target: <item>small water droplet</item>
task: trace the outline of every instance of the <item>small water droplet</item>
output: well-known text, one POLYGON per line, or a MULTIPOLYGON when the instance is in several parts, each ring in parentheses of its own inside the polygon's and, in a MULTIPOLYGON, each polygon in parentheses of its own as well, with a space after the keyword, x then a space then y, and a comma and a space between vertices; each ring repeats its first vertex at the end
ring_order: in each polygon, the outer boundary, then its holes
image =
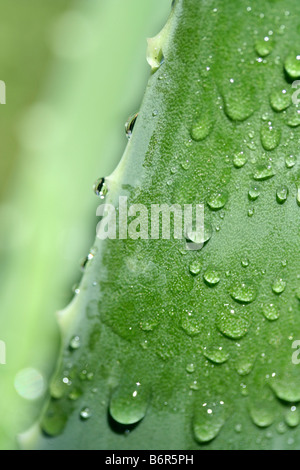
POLYGON ((292 79, 296 79, 296 78, 300 77, 300 54, 299 54, 292 52, 286 58, 284 66, 287 73, 292 79))
POLYGON ((252 186, 249 190, 248 195, 249 199, 253 201, 257 199, 259 197, 260 193, 260 189, 256 186, 252 186))
POLYGON ((210 286, 214 286, 218 284, 220 280, 220 276, 221 276, 219 271, 212 267, 209 267, 205 272, 203 276, 204 279, 206 283, 210 286))
POLYGON ((225 336, 232 339, 239 339, 246 335, 250 324, 248 318, 240 314, 233 309, 226 306, 221 313, 217 314, 216 321, 216 325, 220 332, 225 336))
POLYGON ((255 424, 259 427, 263 428, 268 427, 274 422, 275 418, 273 407, 272 407, 266 403, 256 403, 250 407, 250 415, 254 423, 255 424))
POLYGON ((262 146, 263 146, 265 150, 269 150, 267 151, 273 150, 278 147, 279 144, 281 139, 281 132, 279 128, 275 128, 270 121, 269 122, 262 125, 260 134, 262 146))
POLYGON ((229 354, 225 351, 224 351, 222 347, 214 346, 212 347, 204 348, 203 352, 204 356, 212 362, 216 364, 221 364, 225 363, 228 359, 229 358, 229 354))
POLYGON ((220 190, 215 192, 210 195, 207 201, 208 206, 213 210, 218 210, 224 207, 228 199, 228 193, 225 191, 220 190))
POLYGON ((202 266, 200 261, 198 260, 194 260, 190 265, 189 267, 190 273, 195 275, 199 273, 201 269, 202 266))
POLYGON ((82 408, 80 412, 80 416, 81 420, 87 420, 91 417, 91 413, 89 408, 87 407, 83 407, 85 408, 82 408))
POLYGON ((131 138, 134 127, 139 113, 134 113, 136 114, 131 115, 128 119, 125 124, 125 132, 128 139, 130 139, 131 138))
POLYGON ((279 112, 283 111, 288 108, 291 104, 292 103, 290 94, 288 93, 286 89, 281 89, 283 90, 275 91, 273 92, 270 97, 270 104, 274 111, 279 112))
POLYGON ((273 48, 273 45, 271 40, 267 35, 266 37, 260 40, 256 41, 255 46, 255 50, 258 56, 261 57, 265 57, 271 53, 273 48))
POLYGON ((186 370, 188 373, 193 373, 195 370, 195 365, 192 363, 188 364, 187 363, 186 370))
POLYGON ((190 134, 193 140, 198 142, 203 140, 208 137, 211 132, 213 128, 213 121, 211 117, 205 113, 204 114, 201 118, 200 118, 195 121, 192 127, 190 134))
POLYGON ((284 186, 282 187, 277 189, 276 194, 276 199, 279 204, 284 204, 282 203, 286 202, 288 195, 288 188, 284 186))
POLYGON ((296 407, 297 406, 292 406, 286 413, 285 417, 285 421, 288 426, 291 427, 297 427, 299 424, 300 420, 298 411, 296 407))
POLYGON ((235 167, 239 169, 239 168, 243 167, 246 163, 247 162, 247 158, 243 152, 239 152, 241 153, 236 154, 233 159, 233 163, 235 167))
POLYGON ((202 325, 198 318, 194 316, 192 312, 186 311, 185 311, 181 318, 180 326, 185 332, 187 334, 190 336, 194 336, 200 333, 202 329, 202 325))
POLYGON ((285 158, 285 163, 287 168, 293 168, 295 165, 297 161, 297 158, 295 156, 291 155, 290 155, 285 158))
POLYGON ((275 305, 273 304, 268 304, 264 306, 263 307, 263 314, 267 320, 272 321, 277 320, 279 317, 279 313, 275 305))
POLYGON ((71 338, 69 345, 69 347, 72 351, 73 350, 79 349, 80 345, 80 340, 79 336, 75 335, 71 338))
POLYGON ((247 258, 242 258, 241 263, 242 267, 246 268, 247 267, 249 266, 249 259, 247 258))
POLYGON ((107 187, 105 182, 105 178, 100 178, 94 183, 93 190, 94 188, 94 193, 102 199, 106 196, 107 192, 107 187))
POLYGON ((279 295, 280 294, 284 291, 286 287, 286 282, 282 279, 280 278, 275 280, 272 286, 272 289, 274 293, 279 295))

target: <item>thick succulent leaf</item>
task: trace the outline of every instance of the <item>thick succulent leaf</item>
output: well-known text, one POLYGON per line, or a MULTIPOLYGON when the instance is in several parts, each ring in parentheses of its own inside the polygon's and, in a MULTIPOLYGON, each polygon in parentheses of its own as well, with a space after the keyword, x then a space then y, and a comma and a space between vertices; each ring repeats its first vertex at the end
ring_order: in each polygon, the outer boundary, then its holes
POLYGON ((279 449, 300 447, 298 404, 300 400, 300 366, 292 362, 295 343, 300 337, 299 292, 299 158, 299 116, 296 104, 292 102, 293 81, 300 77, 299 23, 300 5, 297 0, 235 1, 176 0, 165 30, 148 46, 153 71, 132 136, 119 167, 106 181, 106 202, 118 206, 119 196, 128 196, 128 204, 144 204, 150 211, 150 204, 205 204, 206 241, 201 250, 188 250, 185 239, 136 239, 96 240, 78 294, 72 303, 59 317, 64 339, 58 372, 51 386, 51 397, 39 425, 26 436, 27 445, 43 448, 134 449, 279 449))

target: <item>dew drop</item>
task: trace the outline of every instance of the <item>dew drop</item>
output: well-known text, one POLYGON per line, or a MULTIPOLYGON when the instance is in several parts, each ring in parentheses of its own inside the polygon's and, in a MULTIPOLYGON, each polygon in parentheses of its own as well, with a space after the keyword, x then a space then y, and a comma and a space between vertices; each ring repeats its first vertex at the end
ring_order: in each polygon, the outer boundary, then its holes
POLYGON ((128 139, 130 139, 131 138, 134 127, 139 113, 136 113, 130 116, 125 124, 125 132, 128 139))
POLYGON ((214 286, 218 284, 220 280, 220 272, 217 270, 211 267, 209 267, 205 272, 203 276, 204 279, 206 283, 210 286, 214 286))
POLYGON ((263 314, 267 320, 272 321, 277 320, 279 317, 279 313, 277 309, 274 304, 270 304, 263 306, 263 314))
POLYGON ((265 38, 260 40, 256 41, 255 46, 255 50, 258 56, 261 57, 265 57, 271 53, 273 48, 272 42, 269 37, 266 36, 265 38))
POLYGON ((286 282, 282 279, 280 278, 275 280, 272 286, 272 289, 274 293, 279 295, 280 294, 285 291, 286 286, 286 282))
POLYGON ((282 90, 273 92, 270 97, 270 104, 274 111, 279 112, 283 111, 288 108, 291 104, 292 103, 290 94, 288 93, 286 89, 282 89, 282 90))
POLYGON ((274 128, 274 127, 270 121, 269 122, 262 125, 260 134, 262 146, 263 146, 265 150, 269 150, 267 151, 273 150, 278 147, 279 144, 281 139, 281 133, 280 129, 278 129, 274 128))
POLYGON ((296 79, 296 78, 300 77, 300 54, 299 54, 292 52, 286 58, 284 66, 287 73, 292 79, 296 79))
POLYGON ((225 363, 228 359, 229 355, 226 351, 224 351, 222 347, 221 347, 213 346, 215 347, 204 348, 203 352, 204 356, 212 362, 216 364, 221 364, 225 363))
POLYGON ((79 349, 80 345, 80 340, 79 336, 75 335, 71 338, 69 345, 69 347, 72 351, 73 350, 79 349))
POLYGON ((231 286, 230 293, 231 297, 236 301, 242 303, 250 303, 254 301, 256 297, 257 293, 256 287, 250 282, 242 281, 244 282, 236 282, 231 286))
POLYGON ((289 168, 289 169, 294 167, 297 161, 297 158, 295 156, 291 155, 290 155, 286 157, 285 160, 286 167, 289 168))
POLYGON ((80 412, 80 416, 81 420, 85 421, 89 419, 91 417, 91 413, 89 408, 87 407, 83 407, 85 408, 82 408, 80 412))
POLYGON ((201 269, 201 262, 198 260, 194 260, 190 265, 189 267, 190 273, 195 275, 199 274, 199 273, 201 269))
POLYGON ((221 313, 217 314, 216 321, 216 325, 220 332, 225 336, 232 339, 239 339, 246 335, 250 324, 248 319, 238 313, 233 309, 226 307, 221 313))
POLYGON ((210 195, 207 201, 208 206, 213 210, 219 210, 224 207, 228 199, 228 193, 225 191, 216 191, 210 195))
POLYGON ((249 199, 253 201, 257 199, 259 197, 260 193, 260 189, 256 186, 252 186, 249 190, 248 195, 249 199))
POLYGON ((243 154, 245 153, 241 152, 237 154, 233 157, 233 165, 238 169, 242 167, 246 164, 247 160, 247 157, 243 154))
POLYGON ((253 178, 256 180, 260 180, 262 181, 267 180, 271 178, 275 175, 275 172, 273 168, 270 164, 265 164, 267 165, 259 165, 256 169, 254 173, 253 178))
POLYGON ((298 412, 296 406, 292 406, 286 413, 285 417, 285 421, 288 426, 291 427, 296 427, 298 426, 300 421, 298 412))
POLYGON ((105 182, 105 178, 100 178, 94 183, 93 190, 94 188, 94 193, 102 199, 106 196, 107 192, 107 187, 105 182))
POLYGON ((213 128, 213 122, 212 118, 208 115, 204 114, 202 117, 195 121, 192 127, 190 134, 193 140, 198 142, 203 140, 208 137, 208 136, 211 132, 213 128))
POLYGON ((284 204, 282 203, 286 202, 288 195, 288 188, 284 186, 282 187, 277 189, 276 194, 276 199, 279 204, 284 204))
POLYGON ((224 405, 216 404, 217 403, 210 404, 208 403, 201 406, 196 410, 193 421, 193 430, 196 441, 203 443, 208 442, 214 439, 219 433, 225 422, 225 418, 224 405))
POLYGON ((109 409, 112 418, 119 423, 124 425, 128 425, 136 423, 143 419, 146 414, 150 397, 149 390, 146 386, 141 385, 139 381, 130 386, 117 388, 111 398, 109 409))

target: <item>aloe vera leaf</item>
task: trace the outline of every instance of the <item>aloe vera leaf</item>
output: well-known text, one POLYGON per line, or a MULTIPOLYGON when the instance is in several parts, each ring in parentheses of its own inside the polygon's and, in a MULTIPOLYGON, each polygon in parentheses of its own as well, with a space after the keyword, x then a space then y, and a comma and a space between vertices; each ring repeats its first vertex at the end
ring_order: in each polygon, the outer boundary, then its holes
POLYGON ((108 180, 107 203, 116 204, 120 195, 129 195, 129 203, 156 204, 205 203, 205 217, 212 227, 211 237, 200 251, 186 251, 185 240, 96 240, 93 257, 88 264, 77 297, 59 317, 64 342, 57 373, 51 388, 51 398, 40 423, 26 437, 26 442, 41 448, 164 449, 272 449, 299 448, 298 413, 300 374, 292 360, 293 346, 299 335, 299 204, 297 200, 299 175, 297 156, 299 134, 296 126, 291 127, 290 116, 297 111, 291 105, 274 105, 274 91, 292 93, 291 85, 298 73, 299 3, 293 0, 254 2, 179 0, 174 5, 167 31, 159 44, 164 61, 151 77, 131 139, 119 166, 108 180))

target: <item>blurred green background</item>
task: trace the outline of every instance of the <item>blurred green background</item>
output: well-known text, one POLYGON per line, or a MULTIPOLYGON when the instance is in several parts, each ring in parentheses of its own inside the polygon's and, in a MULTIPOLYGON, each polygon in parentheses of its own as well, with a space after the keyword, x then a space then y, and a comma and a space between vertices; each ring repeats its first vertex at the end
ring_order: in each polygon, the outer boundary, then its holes
POLYGON ((149 75, 149 67, 146 62, 146 38, 156 35, 164 24, 170 11, 172 0, 0 0, 0 79, 6 83, 6 104, 0 106, 0 341, 5 342, 6 364, 0 364, 0 449, 14 449, 17 445, 16 436, 28 428, 37 419, 47 393, 47 385, 54 368, 59 346, 59 334, 54 312, 65 307, 72 297, 72 286, 81 279, 80 260, 84 258, 95 237, 97 199, 92 190, 93 183, 98 177, 111 173, 122 156, 126 143, 124 124, 128 116, 138 110, 149 75))

